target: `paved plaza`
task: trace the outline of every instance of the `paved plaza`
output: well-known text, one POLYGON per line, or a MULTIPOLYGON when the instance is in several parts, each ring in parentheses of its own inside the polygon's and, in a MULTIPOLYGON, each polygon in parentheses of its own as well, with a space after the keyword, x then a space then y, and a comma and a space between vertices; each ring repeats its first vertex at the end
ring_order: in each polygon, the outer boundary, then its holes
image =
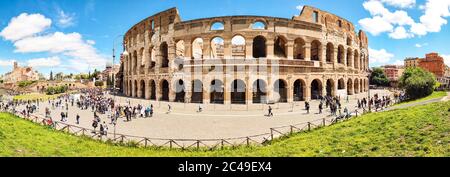
MULTIPOLYGON (((329 117, 329 109, 325 109, 323 114, 318 114, 318 109, 319 101, 311 101, 311 113, 307 115, 304 109, 304 102, 300 102, 293 104, 279 104, 271 105, 274 109, 274 117, 266 117, 267 111, 267 105, 256 105, 261 107, 261 110, 245 111, 231 111, 224 106, 204 105, 204 112, 197 113, 198 105, 176 103, 156 102, 145 100, 132 99, 118 96, 114 98, 122 105, 127 105, 128 99, 133 105, 142 104, 146 106, 153 104, 155 108, 155 112, 153 118, 140 118, 134 119, 130 122, 124 122, 125 118, 120 118, 116 127, 116 133, 135 136, 152 138, 173 139, 222 139, 242 137, 268 133, 270 128, 297 124, 325 118, 329 120, 334 117, 329 117), (167 113, 169 103, 173 108, 172 113, 167 113)), ((88 129, 92 129, 91 125, 94 116, 90 109, 86 110, 81 110, 76 107, 71 107, 69 103, 69 118, 67 123, 71 125, 75 125, 75 119, 77 112, 81 117, 79 126, 88 129)), ((369 96, 365 93, 351 96, 348 104, 345 99, 342 100, 343 108, 348 107, 350 111, 354 112, 357 104, 357 99, 369 96)), ((46 107, 52 108, 45 102, 41 102, 37 116, 44 117, 46 107)), ((51 111, 53 120, 60 121, 61 108, 57 108, 51 111)), ((102 121, 108 122, 109 134, 113 133, 114 129, 106 115, 100 115, 102 121)), ((392 93, 382 90, 371 91, 372 96, 377 93, 381 96, 386 96, 392 93)), ((359 110, 360 114, 363 111, 359 110)))

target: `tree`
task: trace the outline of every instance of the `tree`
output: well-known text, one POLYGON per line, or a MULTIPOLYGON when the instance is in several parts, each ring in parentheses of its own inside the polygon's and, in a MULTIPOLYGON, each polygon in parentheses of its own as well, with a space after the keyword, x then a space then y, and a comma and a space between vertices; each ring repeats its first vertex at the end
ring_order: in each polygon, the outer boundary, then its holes
POLYGON ((389 86, 389 81, 385 74, 383 69, 379 68, 374 68, 370 78, 370 83, 374 85, 381 86, 389 86))
POLYGON ((50 79, 48 80, 53 81, 54 80, 53 77, 53 72, 51 70, 50 75, 50 79))
POLYGON ((427 71, 420 68, 407 68, 400 79, 399 83, 401 88, 404 89, 407 95, 410 99, 416 99, 420 98, 425 97, 432 94, 435 88, 437 82, 435 76, 431 73, 427 71))

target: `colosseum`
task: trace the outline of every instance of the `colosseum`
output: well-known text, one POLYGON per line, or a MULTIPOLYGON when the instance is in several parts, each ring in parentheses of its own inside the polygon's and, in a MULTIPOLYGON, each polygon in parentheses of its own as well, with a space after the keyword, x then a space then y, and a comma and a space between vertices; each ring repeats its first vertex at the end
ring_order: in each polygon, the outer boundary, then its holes
POLYGON ((173 8, 151 16, 132 27, 124 36, 124 49, 126 54, 121 57, 121 67, 118 77, 118 86, 125 96, 165 102, 177 102, 202 104, 245 105, 275 103, 290 103, 318 99, 324 96, 344 96, 362 93, 369 89, 368 78, 368 39, 363 31, 356 32, 352 23, 340 17, 313 7, 305 6, 299 15, 291 19, 265 16, 228 16, 182 21, 177 9, 173 8))

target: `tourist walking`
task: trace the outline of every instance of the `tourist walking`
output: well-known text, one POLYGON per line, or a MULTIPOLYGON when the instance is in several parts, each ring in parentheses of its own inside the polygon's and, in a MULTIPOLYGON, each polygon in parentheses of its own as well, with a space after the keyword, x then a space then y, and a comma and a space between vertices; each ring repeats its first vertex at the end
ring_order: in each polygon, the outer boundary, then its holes
POLYGON ((80 118, 79 114, 77 114, 76 117, 76 124, 80 124, 79 120, 80 118))
POLYGON ((268 112, 268 117, 273 117, 272 107, 270 106, 269 105, 268 112))
POLYGON ((322 114, 323 106, 323 102, 321 101, 319 105, 319 114, 322 114))

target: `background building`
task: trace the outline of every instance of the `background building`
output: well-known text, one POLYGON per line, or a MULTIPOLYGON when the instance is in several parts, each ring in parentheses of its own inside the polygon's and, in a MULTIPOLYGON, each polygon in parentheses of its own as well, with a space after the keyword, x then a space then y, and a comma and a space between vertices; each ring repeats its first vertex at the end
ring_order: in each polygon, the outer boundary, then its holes
POLYGON ((394 65, 386 65, 381 67, 386 75, 386 76, 389 80, 390 84, 392 87, 396 87, 398 86, 398 82, 401 76, 402 76, 405 69, 405 67, 404 66, 394 65))
POLYGON ((450 74, 448 70, 448 66, 446 66, 443 57, 439 56, 439 54, 437 53, 428 53, 430 54, 426 54, 425 58, 409 58, 405 59, 405 66, 408 67, 419 67, 430 72, 434 74, 437 79, 441 84, 441 88, 450 88, 450 74))
POLYGON ((20 67, 17 62, 14 62, 13 70, 10 72, 6 73, 3 77, 4 84, 5 83, 15 83, 23 81, 34 81, 39 80, 39 73, 35 71, 34 71, 32 67, 20 67))

